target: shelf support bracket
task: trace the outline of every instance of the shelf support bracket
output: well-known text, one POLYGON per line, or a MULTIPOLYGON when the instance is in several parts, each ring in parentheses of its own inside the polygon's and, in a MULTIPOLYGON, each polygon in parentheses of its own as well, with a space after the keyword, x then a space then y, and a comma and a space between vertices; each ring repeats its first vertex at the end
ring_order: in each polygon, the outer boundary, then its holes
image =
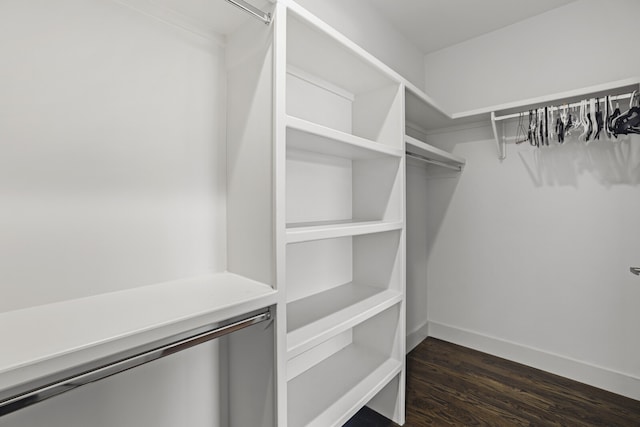
POLYGON ((491 111, 491 120, 492 128, 498 152, 499 160, 501 161, 506 159, 506 145, 497 129, 496 116, 495 112, 491 111))

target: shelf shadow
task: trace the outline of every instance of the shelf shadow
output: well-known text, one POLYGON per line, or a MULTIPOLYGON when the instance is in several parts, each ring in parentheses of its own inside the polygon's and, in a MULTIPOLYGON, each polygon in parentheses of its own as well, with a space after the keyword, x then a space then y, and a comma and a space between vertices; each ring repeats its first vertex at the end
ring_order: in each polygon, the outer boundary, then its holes
POLYGON ((519 157, 531 179, 536 187, 549 186, 565 186, 578 187, 578 178, 584 174, 590 174, 602 185, 608 188, 617 185, 625 185, 636 186, 640 184, 640 135, 623 136, 618 141, 600 140, 588 142, 580 141, 575 137, 568 138, 563 145, 554 144, 527 152, 522 151, 518 152, 519 157))

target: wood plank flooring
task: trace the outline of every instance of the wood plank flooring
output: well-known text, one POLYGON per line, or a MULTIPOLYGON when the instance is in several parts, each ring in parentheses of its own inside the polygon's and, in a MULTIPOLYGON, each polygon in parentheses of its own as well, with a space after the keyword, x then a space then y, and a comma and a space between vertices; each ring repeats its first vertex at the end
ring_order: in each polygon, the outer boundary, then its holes
MULTIPOLYGON (((414 427, 427 426, 575 426, 640 427, 640 402, 510 361, 429 337, 407 356, 407 407, 406 426, 414 427)), ((347 423, 344 427, 393 427, 397 425, 365 407, 347 423)))

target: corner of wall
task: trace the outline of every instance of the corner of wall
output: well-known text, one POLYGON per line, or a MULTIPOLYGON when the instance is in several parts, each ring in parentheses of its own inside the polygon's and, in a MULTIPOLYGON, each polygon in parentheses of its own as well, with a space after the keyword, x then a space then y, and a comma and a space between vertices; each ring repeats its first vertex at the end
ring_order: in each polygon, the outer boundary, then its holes
POLYGON ((640 401, 640 378, 574 359, 517 343, 481 334, 476 332, 434 322, 428 322, 428 328, 429 336, 510 360, 567 378, 635 399, 640 401))

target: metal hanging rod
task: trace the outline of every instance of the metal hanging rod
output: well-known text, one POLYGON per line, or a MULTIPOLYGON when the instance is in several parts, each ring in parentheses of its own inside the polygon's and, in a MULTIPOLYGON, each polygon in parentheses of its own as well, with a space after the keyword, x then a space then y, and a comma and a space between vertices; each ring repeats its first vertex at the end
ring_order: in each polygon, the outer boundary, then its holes
MULTIPOLYGON (((529 111, 524 111, 524 112, 509 114, 502 116, 495 116, 494 120, 497 121, 505 120, 520 117, 521 115, 525 116, 529 116, 529 111)), ((619 95, 609 96, 609 99, 613 101, 627 99, 631 98, 633 96, 633 92, 619 95)), ((575 103, 565 104, 561 103, 549 107, 555 111, 562 107, 567 106, 571 108, 580 106, 580 102, 573 102, 575 103), (561 107, 556 106, 560 105, 561 107)), ((601 96, 599 99, 602 104, 606 101, 606 97, 601 96)), ((535 108, 530 111, 535 111, 539 110, 539 108, 535 108)))
POLYGON ((407 151, 406 154, 407 157, 410 157, 423 162, 436 165, 450 169, 458 171, 462 171, 463 167, 460 165, 451 164, 444 162, 436 160, 417 154, 411 153, 407 151))
POLYGON ((57 373, 45 378, 11 388, 0 394, 0 417, 27 407, 76 388, 108 377, 141 365, 176 353, 270 319, 272 314, 267 310, 223 326, 210 327, 203 331, 202 328, 162 340, 162 345, 157 342, 142 346, 126 351, 64 371, 57 373))
POLYGON ((255 18, 261 21, 267 25, 271 24, 272 18, 271 14, 263 11, 255 7, 247 2, 243 0, 225 0, 230 3, 253 16, 255 18))

